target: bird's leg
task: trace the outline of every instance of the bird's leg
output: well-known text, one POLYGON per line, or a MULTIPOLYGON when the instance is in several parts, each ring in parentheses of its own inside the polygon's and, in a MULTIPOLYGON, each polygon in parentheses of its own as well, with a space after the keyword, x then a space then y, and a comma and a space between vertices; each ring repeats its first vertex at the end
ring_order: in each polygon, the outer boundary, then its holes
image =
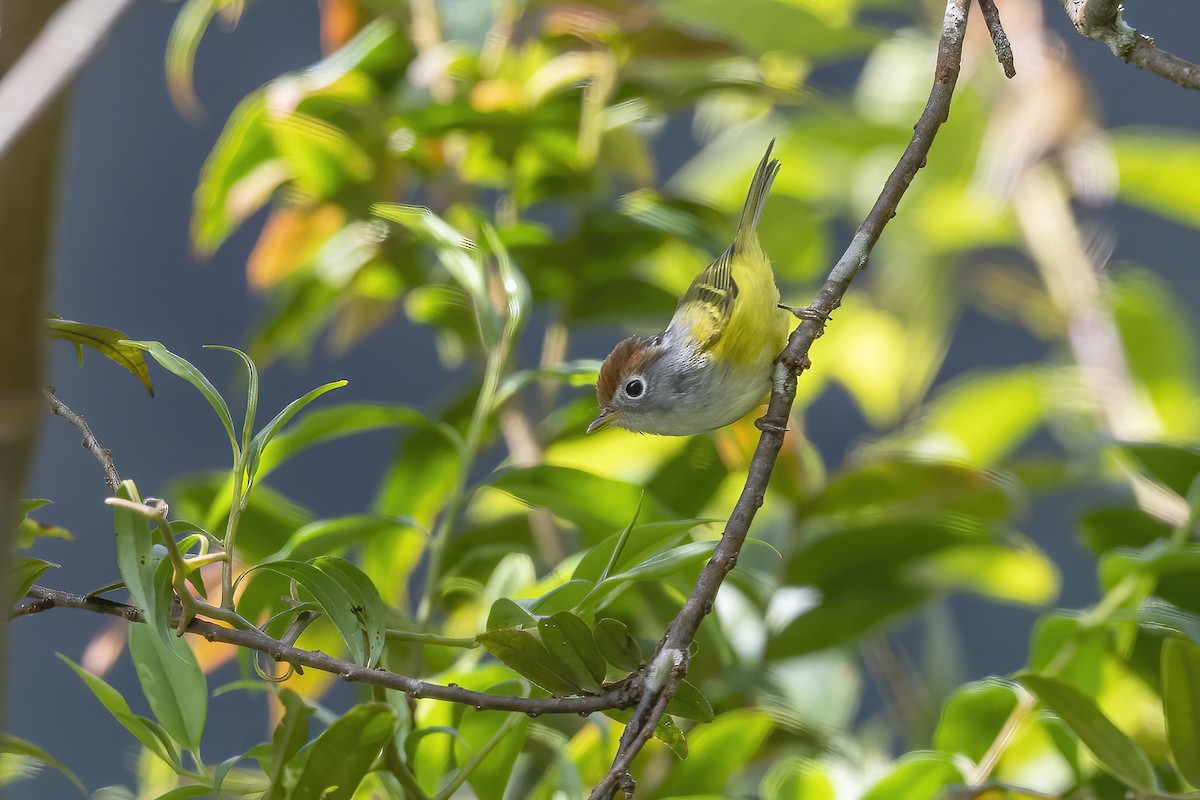
POLYGON ((794 307, 779 303, 778 308, 785 310, 802 320, 812 320, 821 322, 823 324, 828 322, 830 318, 830 314, 813 309, 811 306, 803 308, 794 307))

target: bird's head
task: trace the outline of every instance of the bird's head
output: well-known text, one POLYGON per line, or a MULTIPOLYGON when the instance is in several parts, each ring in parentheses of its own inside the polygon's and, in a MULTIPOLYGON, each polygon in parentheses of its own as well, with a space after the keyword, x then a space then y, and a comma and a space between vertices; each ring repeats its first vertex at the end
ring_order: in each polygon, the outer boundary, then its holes
POLYGON ((668 353, 655 339, 632 337, 618 343, 602 364, 597 381, 597 395, 601 412, 588 427, 588 433, 613 425, 635 431, 653 431, 657 426, 655 422, 672 411, 672 401, 669 383, 669 359, 663 357, 668 353))

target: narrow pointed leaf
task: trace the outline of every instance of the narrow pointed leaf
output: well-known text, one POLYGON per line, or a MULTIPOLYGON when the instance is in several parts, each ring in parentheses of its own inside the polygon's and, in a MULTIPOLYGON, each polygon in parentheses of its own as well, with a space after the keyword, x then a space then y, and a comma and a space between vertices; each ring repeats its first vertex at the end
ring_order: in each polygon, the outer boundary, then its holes
POLYGON ((306 406, 322 395, 330 391, 347 385, 347 381, 340 380, 328 383, 314 389, 290 403, 273 418, 251 441, 247 449, 247 474, 252 478, 257 472, 262 452, 279 431, 298 413, 306 406))
MULTIPOLYGON (((161 558, 154 550, 153 535, 149 520, 140 514, 120 506, 114 506, 114 521, 117 561, 122 579, 133 597, 136 604, 144 613, 147 624, 166 644, 172 636, 169 631, 170 593, 160 594, 161 583, 156 583, 156 568, 161 558)), ((140 504, 142 500, 133 481, 125 480, 118 489, 116 496, 140 504)))
POLYGON ((129 650, 143 691, 156 718, 176 742, 189 751, 197 750, 204 731, 208 704, 208 696, 206 680, 188 644, 181 637, 170 637, 169 642, 163 642, 146 624, 134 624, 129 627, 129 650))
POLYGON ((239 451, 239 445, 231 415, 227 403, 209 380, 195 367, 189 362, 168 350, 162 343, 155 341, 126 341, 126 343, 147 352, 163 367, 177 376, 186 380, 201 392, 217 414, 226 430, 236 458, 239 451))
POLYGON ((271 571, 293 580, 312 596, 337 630, 346 644, 352 660, 357 664, 365 665, 369 650, 360 618, 354 607, 355 602, 339 580, 310 563, 294 561, 280 561, 261 565, 257 569, 271 571))
POLYGON ((367 649, 365 665, 370 667, 377 664, 382 654, 386 636, 387 611, 376 587, 366 575, 354 565, 344 559, 326 556, 315 559, 313 565, 339 583, 352 601, 351 609, 357 620, 365 640, 367 649))
POLYGON ((50 568, 57 568, 61 565, 35 558, 22 557, 14 559, 11 569, 10 584, 13 588, 13 594, 10 598, 10 606, 21 600, 41 575, 50 568))
POLYGON ((49 766, 64 775, 83 795, 87 795, 87 791, 84 785, 76 775, 64 764, 39 746, 6 733, 0 735, 0 753, 19 755, 35 759, 49 766))
POLYGON ((697 687, 682 679, 677 686, 675 694, 667 708, 667 713, 677 716, 702 722, 711 722, 714 718, 714 712, 711 705, 697 687))
POLYGON ((139 379, 152 397, 154 393, 146 363, 139 348, 129 343, 126 335, 120 331, 105 327, 90 325, 69 320, 51 318, 46 320, 51 338, 67 340, 77 347, 82 345, 94 349, 126 369, 139 379))
POLYGON ((1164 643, 1162 654, 1162 690, 1168 742, 1176 764, 1183 775, 1192 786, 1200 787, 1200 648, 1191 642, 1169 637, 1164 643))
POLYGON ((1017 679, 1033 692, 1044 705, 1056 713, 1095 756, 1100 766, 1120 781, 1133 788, 1150 791, 1156 788, 1156 779, 1148 760, 1140 748, 1108 719, 1090 698, 1069 685, 1053 678, 1031 674, 1021 674, 1017 679))
POLYGON ((284 689, 279 693, 279 698, 284 707, 284 714, 272 734, 270 765, 263 765, 270 780, 270 788, 261 800, 283 800, 286 796, 286 788, 283 782, 284 768, 292 758, 308 740, 308 721, 314 711, 298 694, 289 689, 284 689))

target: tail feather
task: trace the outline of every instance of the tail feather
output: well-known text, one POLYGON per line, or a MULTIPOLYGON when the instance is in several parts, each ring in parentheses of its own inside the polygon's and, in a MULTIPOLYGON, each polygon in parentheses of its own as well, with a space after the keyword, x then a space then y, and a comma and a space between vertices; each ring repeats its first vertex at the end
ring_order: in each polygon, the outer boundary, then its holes
POLYGON ((734 243, 734 250, 740 250, 756 242, 758 223, 772 184, 780 167, 780 161, 769 158, 776 140, 772 138, 765 153, 754 174, 738 225, 734 243))

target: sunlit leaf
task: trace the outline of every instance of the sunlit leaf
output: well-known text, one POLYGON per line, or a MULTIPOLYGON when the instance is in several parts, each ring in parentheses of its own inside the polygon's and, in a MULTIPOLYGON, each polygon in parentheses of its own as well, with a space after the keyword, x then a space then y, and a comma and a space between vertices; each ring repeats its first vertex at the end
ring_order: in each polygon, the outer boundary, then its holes
POLYGON ((660 791, 664 797, 704 792, 722 791, 732 776, 757 755, 774 727, 770 718, 762 711, 745 709, 724 713, 709 724, 695 728, 689 735, 687 760, 673 765, 660 791))
POLYGON ((340 380, 325 384, 310 391, 290 403, 273 418, 262 430, 257 433, 246 448, 246 471, 249 479, 253 479, 258 470, 261 455, 271 441, 294 416, 306 406, 322 395, 330 391, 347 385, 347 381, 340 380))
POLYGON ((943 705, 942 714, 934 735, 934 748, 949 753, 960 753, 975 762, 979 762, 995 740, 1018 701, 1017 690, 1010 683, 997 679, 987 679, 960 686, 943 705))
POLYGON ((1189 488, 1200 473, 1200 450, 1181 446, 1146 443, 1127 443, 1121 445, 1122 452, 1132 460, 1138 469, 1181 497, 1187 497, 1189 488))
POLYGON ((380 637, 380 632, 366 629, 367 621, 360 597, 352 597, 340 576, 321 568, 314 564, 296 561, 278 561, 260 565, 257 569, 276 573, 294 581, 313 597, 335 627, 346 645, 352 660, 359 665, 369 666, 368 656, 374 653, 375 643, 380 637))
POLYGON ((963 774, 950 756, 942 753, 920 752, 904 756, 890 772, 863 795, 863 800, 925 800, 937 796, 939 790, 946 786, 962 782, 963 774))
POLYGON ((62 319, 48 318, 46 322, 51 338, 69 341, 77 347, 84 346, 90 347, 131 372, 145 387, 152 397, 154 393, 147 366, 139 348, 128 342, 128 337, 119 330, 62 319))
POLYGON ((1069 685, 1050 677, 1026 673, 1018 676, 1019 681, 1036 694, 1041 702, 1057 714, 1092 752, 1101 768, 1130 787, 1151 792, 1157 787, 1157 780, 1146 756, 1138 746, 1109 720, 1091 699, 1069 685))
POLYGON ((966 544, 946 548, 913 565, 907 573, 911 579, 937 589, 970 591, 998 600, 1034 606, 1046 605, 1057 597, 1060 581, 1058 569, 1043 553, 1030 545, 1012 548, 996 544, 966 544))
POLYGON ((341 558, 325 556, 312 560, 313 566, 335 579, 350 598, 352 602, 351 608, 366 641, 367 650, 364 665, 368 667, 377 665, 384 647, 387 619, 387 612, 377 589, 367 576, 353 564, 341 558))
POLYGON ((1120 131, 1113 137, 1119 172, 1119 197, 1123 202, 1143 208, 1171 220, 1200 228, 1200 194, 1194 190, 1200 180, 1200 141, 1193 136, 1167 130, 1129 128, 1120 131))
POLYGON ((42 524, 30 518, 29 514, 52 502, 45 499, 22 499, 20 511, 22 518, 18 524, 14 540, 14 549, 24 549, 30 547, 39 538, 53 538, 73 540, 74 536, 67 530, 58 526, 42 524))
POLYGON ((1168 639, 1163 643, 1162 658, 1162 693, 1168 740, 1174 760, 1180 771, 1192 786, 1200 786, 1200 648, 1195 643, 1176 639, 1168 639))

